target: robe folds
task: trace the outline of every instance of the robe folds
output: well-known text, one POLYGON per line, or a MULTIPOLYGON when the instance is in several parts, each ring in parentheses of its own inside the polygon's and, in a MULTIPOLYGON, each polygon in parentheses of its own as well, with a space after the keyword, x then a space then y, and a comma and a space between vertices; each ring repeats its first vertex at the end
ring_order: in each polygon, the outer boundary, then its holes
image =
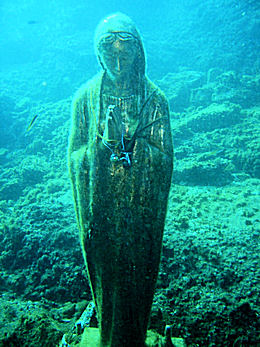
POLYGON ((141 121, 144 130, 140 131, 133 142, 130 167, 126 167, 120 162, 111 161, 111 149, 104 145, 104 132, 106 124, 106 106, 102 94, 103 71, 81 87, 75 96, 72 105, 72 124, 69 138, 68 157, 69 172, 71 180, 76 214, 80 235, 81 243, 98 320, 100 333, 100 346, 117 347, 144 346, 146 333, 159 269, 163 232, 172 173, 173 161, 173 153, 168 104, 164 95, 148 78, 144 76, 142 98, 135 101, 136 107, 129 107, 128 122, 129 134, 133 135, 134 131, 131 126, 136 128, 141 121), (134 108, 138 114, 130 114, 134 108))

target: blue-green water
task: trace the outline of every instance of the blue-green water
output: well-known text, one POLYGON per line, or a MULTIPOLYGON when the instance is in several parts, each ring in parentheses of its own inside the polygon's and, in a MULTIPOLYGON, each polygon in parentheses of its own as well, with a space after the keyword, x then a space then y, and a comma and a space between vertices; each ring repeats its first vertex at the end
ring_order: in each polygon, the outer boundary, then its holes
POLYGON ((161 333, 165 324, 172 324, 172 336, 184 338, 189 346, 256 346, 259 314, 259 199, 260 160, 259 156, 260 76, 260 9, 257 1, 214 0, 146 1, 67 1, 2 0, 0 6, 0 248, 0 291, 1 295, 0 346, 55 346, 79 316, 91 297, 79 244, 66 163, 71 97, 77 89, 100 69, 94 53, 93 37, 96 26, 102 17, 116 11, 123 11, 135 21, 143 39, 147 57, 147 74, 165 92, 170 104, 173 141, 175 150, 173 182, 169 200, 161 267, 151 320, 151 328, 161 333), (36 114, 36 120, 28 132, 28 126, 36 114))

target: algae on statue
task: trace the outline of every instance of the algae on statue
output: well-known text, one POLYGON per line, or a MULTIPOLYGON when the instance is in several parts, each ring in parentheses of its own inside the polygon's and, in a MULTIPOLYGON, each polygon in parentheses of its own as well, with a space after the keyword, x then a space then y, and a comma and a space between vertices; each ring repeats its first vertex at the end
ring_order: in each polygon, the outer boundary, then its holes
POLYGON ((144 346, 160 261, 162 239, 173 165, 173 155, 168 103, 164 95, 145 75, 145 55, 140 35, 131 19, 119 12, 104 19, 97 28, 95 38, 96 54, 103 70, 79 89, 75 97, 72 106, 72 124, 68 148, 69 169, 73 190, 74 202, 83 251, 93 298, 97 313, 100 337, 99 346, 113 347, 144 346))

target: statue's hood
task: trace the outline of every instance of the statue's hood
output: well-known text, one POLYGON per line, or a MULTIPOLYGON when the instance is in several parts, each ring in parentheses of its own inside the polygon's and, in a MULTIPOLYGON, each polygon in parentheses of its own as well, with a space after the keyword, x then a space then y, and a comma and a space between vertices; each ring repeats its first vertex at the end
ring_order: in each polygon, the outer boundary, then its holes
POLYGON ((95 36, 95 51, 99 61, 100 61, 100 53, 98 50, 99 43, 102 38, 105 34, 116 32, 123 32, 131 34, 136 38, 139 44, 140 51, 137 62, 139 69, 138 69, 140 74, 143 75, 145 74, 145 55, 142 40, 140 35, 133 21, 126 15, 122 13, 118 12, 119 13, 112 14, 104 18, 98 25, 96 29, 95 36))

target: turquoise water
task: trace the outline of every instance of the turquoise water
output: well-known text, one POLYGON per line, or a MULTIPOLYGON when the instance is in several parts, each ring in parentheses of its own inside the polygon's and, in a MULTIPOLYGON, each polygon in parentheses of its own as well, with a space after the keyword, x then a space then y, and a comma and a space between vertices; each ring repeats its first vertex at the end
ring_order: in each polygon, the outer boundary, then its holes
POLYGON ((161 267, 151 320, 151 327, 161 333, 165 324, 172 324, 172 336, 185 338, 187 345, 212 346, 256 346, 259 309, 259 198, 260 160, 259 156, 260 76, 260 33, 259 6, 257 1, 212 0, 154 1, 66 1, 2 0, 0 6, 0 220, 0 290, 1 296, 0 345, 54 346, 79 316, 91 297, 80 249, 66 165, 67 140, 69 128, 71 98, 80 85, 100 70, 94 53, 93 38, 96 25, 103 16, 116 11, 123 11, 136 22, 142 36, 146 52, 148 76, 161 87, 169 100, 175 156, 174 172, 166 223, 161 267), (32 322, 29 329, 25 320, 32 322))

